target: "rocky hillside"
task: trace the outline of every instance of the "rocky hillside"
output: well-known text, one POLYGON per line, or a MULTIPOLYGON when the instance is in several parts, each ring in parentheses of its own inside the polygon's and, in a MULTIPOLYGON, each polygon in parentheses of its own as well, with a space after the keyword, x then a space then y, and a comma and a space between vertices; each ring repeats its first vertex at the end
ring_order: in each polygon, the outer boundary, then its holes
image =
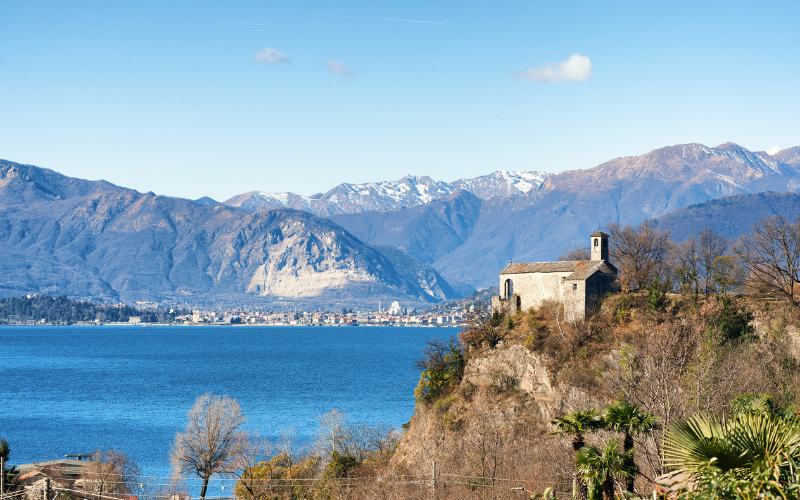
POLYGON ((345 304, 356 306, 381 299, 422 305, 458 295, 434 269, 393 249, 386 249, 387 255, 365 244, 333 222, 302 211, 280 209, 250 213, 223 206, 136 192, 101 181, 93 182, 69 178, 49 170, 3 161, 0 169, 0 295, 9 296, 35 292, 124 300, 162 300, 187 301, 193 304, 291 302, 309 304, 345 304))
POLYGON ((524 171, 512 172, 501 170, 492 174, 472 179, 461 179, 449 184, 433 180, 427 176, 420 177, 409 175, 397 181, 390 181, 360 184, 341 184, 323 194, 319 194, 308 197, 290 193, 272 193, 253 191, 238 195, 224 202, 227 205, 252 211, 281 207, 307 211, 323 217, 344 214, 402 209, 422 205, 447 196, 457 190, 464 190, 484 199, 502 196, 525 194, 538 187, 547 176, 545 172, 533 171, 524 171))
MULTIPOLYGON (((553 436, 551 420, 577 411, 603 408, 616 400, 637 405, 640 410, 655 416, 660 426, 635 438, 636 489, 643 497, 652 490, 652 479, 666 471, 658 452, 664 428, 699 411, 724 417, 733 411, 732 403, 742 394, 769 394, 776 409, 796 403, 800 390, 796 373, 800 365, 796 307, 752 297, 698 297, 671 295, 663 306, 653 307, 644 295, 616 295, 605 297, 600 308, 585 324, 564 322, 555 309, 543 308, 500 318, 496 326, 482 321, 460 335, 460 358, 451 354, 459 344, 442 344, 444 357, 425 353, 429 373, 423 372, 417 391, 418 404, 388 469, 397 474, 412 474, 429 471, 434 460, 440 481, 437 498, 462 498, 474 491, 497 494, 499 498, 512 498, 512 488, 523 486, 535 494, 554 487, 560 498, 572 494, 573 435, 553 436), (472 489, 464 492, 465 482, 472 489)), ((604 447, 612 439, 622 440, 621 434, 608 429, 584 432, 585 445, 604 447)))

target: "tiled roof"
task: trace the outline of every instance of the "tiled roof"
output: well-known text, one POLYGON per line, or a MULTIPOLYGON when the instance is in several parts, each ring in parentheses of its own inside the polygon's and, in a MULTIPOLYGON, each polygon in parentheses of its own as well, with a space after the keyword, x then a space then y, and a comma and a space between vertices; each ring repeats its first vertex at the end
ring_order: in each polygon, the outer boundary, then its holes
POLYGON ((40 473, 41 471, 38 470, 34 470, 22 475, 17 478, 18 481, 22 481, 27 479, 35 475, 40 473))
POLYGON ((604 261, 586 260, 588 261, 564 261, 533 263, 512 263, 500 272, 501 275, 508 274, 539 273, 557 273, 570 272, 571 274, 564 279, 569 280, 585 280, 596 272, 611 274, 616 274, 617 270, 614 266, 604 261))
POLYGON ((577 266, 586 261, 557 261, 555 262, 514 263, 510 263, 500 274, 540 273, 563 272, 573 272, 577 266))

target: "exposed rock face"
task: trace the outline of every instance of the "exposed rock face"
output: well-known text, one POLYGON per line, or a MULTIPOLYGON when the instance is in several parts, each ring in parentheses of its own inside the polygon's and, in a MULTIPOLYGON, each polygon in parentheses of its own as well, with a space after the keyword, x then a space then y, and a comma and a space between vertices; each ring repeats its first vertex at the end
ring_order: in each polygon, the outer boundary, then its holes
POLYGON ((502 374, 512 378, 518 384, 519 389, 530 394, 542 395, 549 399, 553 392, 553 388, 548 372, 539 355, 532 354, 521 345, 516 344, 507 348, 494 350, 484 356, 471 359, 465 369, 464 380, 478 386, 488 387, 492 385, 497 375, 502 374))
POLYGON ((466 366, 460 388, 460 393, 465 394, 469 386, 474 395, 462 398, 444 410, 435 406, 428 408, 419 406, 392 460, 392 465, 415 470, 425 466, 438 457, 459 453, 457 439, 461 442, 470 441, 473 430, 469 423, 482 414, 489 414, 493 425, 507 434, 509 440, 513 440, 515 434, 521 427, 538 428, 544 433, 553 418, 576 410, 601 406, 603 402, 597 396, 587 394, 578 389, 555 382, 548 371, 541 354, 529 352, 524 346, 514 344, 509 346, 501 346, 470 358, 466 366), (498 393, 495 389, 503 381, 513 384, 516 388, 513 393, 498 393), (456 434, 447 428, 449 421, 459 428, 456 434))
POLYGON ((0 295, 9 296, 37 292, 128 301, 161 299, 186 300, 194 304, 213 303, 262 303, 275 300, 300 301, 311 305, 338 302, 350 306, 392 299, 417 304, 456 297, 454 290, 432 268, 393 249, 386 252, 390 257, 368 246, 332 222, 301 211, 282 209, 250 213, 228 207, 141 193, 106 183, 72 179, 48 170, 1 161, 0 172, 0 295))

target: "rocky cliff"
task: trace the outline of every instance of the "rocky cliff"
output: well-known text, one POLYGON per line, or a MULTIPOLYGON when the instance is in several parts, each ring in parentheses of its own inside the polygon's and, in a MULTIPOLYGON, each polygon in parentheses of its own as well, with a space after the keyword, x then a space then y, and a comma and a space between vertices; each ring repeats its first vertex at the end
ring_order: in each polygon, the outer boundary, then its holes
POLYGON ((554 418, 576 410, 600 406, 605 403, 603 398, 556 379, 543 354, 531 351, 519 343, 501 343, 496 348, 483 350, 470 356, 465 366, 463 378, 455 392, 456 396, 444 397, 429 407, 419 406, 392 460, 393 467, 415 471, 436 460, 443 464, 459 462, 457 455, 488 429, 501 434, 505 443, 536 439, 549 430, 548 422, 554 418))

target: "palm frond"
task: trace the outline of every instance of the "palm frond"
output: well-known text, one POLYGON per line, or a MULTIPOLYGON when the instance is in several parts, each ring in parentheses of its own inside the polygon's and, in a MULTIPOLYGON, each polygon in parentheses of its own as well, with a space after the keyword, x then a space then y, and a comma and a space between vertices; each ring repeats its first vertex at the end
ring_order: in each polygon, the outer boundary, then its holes
POLYGON ((784 418, 779 415, 764 412, 750 413, 742 412, 727 420, 705 415, 697 415, 685 421, 676 423, 664 436, 665 465, 696 474, 712 463, 724 473, 729 472, 740 478, 747 478, 767 468, 775 468, 793 475, 797 473, 796 465, 800 460, 800 420, 794 417, 784 418))

